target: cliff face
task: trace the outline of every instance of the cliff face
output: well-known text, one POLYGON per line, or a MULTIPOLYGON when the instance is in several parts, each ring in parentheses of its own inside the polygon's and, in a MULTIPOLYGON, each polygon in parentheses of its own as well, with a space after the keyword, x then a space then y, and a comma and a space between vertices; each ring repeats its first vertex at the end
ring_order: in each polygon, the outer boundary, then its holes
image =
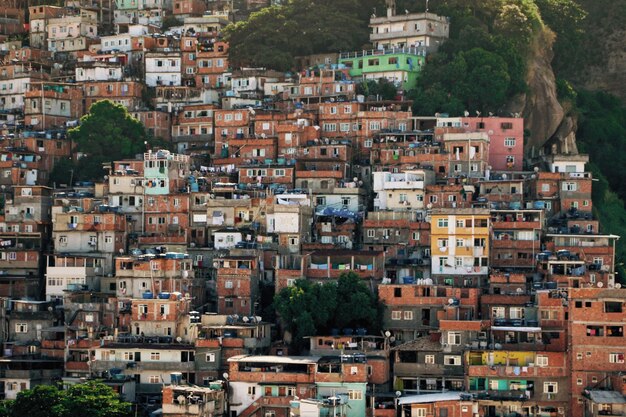
POLYGON ((626 30, 616 30, 601 38, 603 43, 599 46, 603 52, 602 65, 592 65, 582 71, 584 75, 578 81, 585 89, 592 90, 599 90, 611 93, 619 97, 623 100, 626 100, 626 30))
POLYGON ((588 58, 583 60, 584 65, 575 72, 574 80, 577 85, 589 90, 601 90, 615 95, 626 101, 626 29, 623 24, 626 17, 626 0, 599 1, 595 0, 576 0, 588 14, 584 22, 585 38, 585 44, 580 52, 588 58))
POLYGON ((576 123, 572 118, 566 115, 566 111, 559 102, 557 96, 555 76, 551 66, 553 56, 552 47, 554 37, 547 27, 535 36, 531 54, 528 59, 526 80, 528 87, 528 92, 515 98, 509 106, 508 110, 513 113, 521 113, 525 120, 525 129, 531 133, 525 145, 525 152, 531 156, 537 156, 546 145, 550 146, 551 150, 563 153, 577 153, 575 142, 576 123))

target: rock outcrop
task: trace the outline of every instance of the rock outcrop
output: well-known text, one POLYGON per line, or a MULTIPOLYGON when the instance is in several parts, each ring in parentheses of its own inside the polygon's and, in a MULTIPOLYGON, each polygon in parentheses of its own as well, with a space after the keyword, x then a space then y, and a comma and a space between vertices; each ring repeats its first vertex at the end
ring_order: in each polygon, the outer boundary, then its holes
POLYGON ((535 35, 531 54, 528 59, 526 80, 528 88, 528 92, 515 98, 509 105, 507 111, 511 113, 521 113, 525 119, 525 128, 530 134, 525 144, 525 150, 528 156, 537 156, 548 145, 553 149, 555 144, 560 153, 577 153, 575 142, 576 123, 566 112, 558 100, 555 76, 551 66, 553 55, 552 47, 555 36, 546 28, 535 35))

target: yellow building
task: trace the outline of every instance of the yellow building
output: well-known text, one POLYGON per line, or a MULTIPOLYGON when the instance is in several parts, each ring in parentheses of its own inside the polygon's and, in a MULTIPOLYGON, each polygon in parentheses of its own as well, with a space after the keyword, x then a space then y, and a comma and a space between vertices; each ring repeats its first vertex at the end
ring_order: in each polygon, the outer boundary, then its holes
POLYGON ((449 275, 453 276, 466 275, 488 275, 490 214, 488 209, 467 209, 458 208, 454 209, 436 209, 431 212, 431 271, 433 275, 449 275))

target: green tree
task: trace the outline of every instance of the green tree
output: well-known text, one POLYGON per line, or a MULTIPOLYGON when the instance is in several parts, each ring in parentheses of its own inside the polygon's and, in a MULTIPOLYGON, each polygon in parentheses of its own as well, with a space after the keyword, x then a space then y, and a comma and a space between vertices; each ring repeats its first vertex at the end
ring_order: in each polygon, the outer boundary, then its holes
POLYGON ((53 385, 38 385, 32 389, 19 392, 15 400, 10 406, 10 415, 14 417, 26 416, 33 417, 63 417, 62 410, 63 392, 53 385))
POLYGON ((335 312, 332 323, 335 328, 356 328, 361 327, 366 328, 371 332, 377 332, 379 328, 379 323, 378 306, 376 297, 371 290, 363 283, 361 278, 353 272, 349 272, 341 274, 337 283, 337 296, 335 312))
POLYGON ((382 100, 394 100, 397 95, 397 87, 391 82, 386 79, 382 78, 377 81, 373 80, 367 80, 362 82, 357 85, 357 94, 362 94, 366 96, 378 96, 382 100))
POLYGON ((87 381, 89 382, 72 386, 65 391, 53 385, 40 385, 30 390, 20 391, 15 401, 4 401, 0 409, 0 416, 21 417, 27 416, 32 417, 128 417, 132 416, 130 404, 122 401, 117 393, 113 389, 99 381, 87 381))
POLYGON ((73 163, 75 168, 74 175, 76 179, 87 179, 91 180, 101 178, 103 174, 102 164, 111 161, 134 157, 135 154, 143 153, 146 148, 146 141, 150 147, 157 145, 158 141, 148 135, 142 123, 130 115, 123 105, 114 103, 109 100, 102 100, 93 104, 86 115, 82 117, 79 126, 68 131, 69 138, 76 144, 76 150, 86 155, 73 163))
POLYGON ((333 328, 352 328, 363 327, 375 333, 379 330, 381 313, 377 299, 371 291, 354 272, 342 273, 337 282, 328 282, 321 285, 314 284, 306 280, 297 280, 293 286, 282 289, 274 298, 274 306, 284 329, 292 334, 292 346, 297 352, 307 347, 304 337, 321 334, 328 334, 333 328))
POLYGON ((236 67, 247 66, 264 67, 284 71, 293 69, 295 56, 327 52, 337 52, 357 49, 368 42, 368 20, 374 6, 381 4, 379 0, 293 0, 281 5, 270 6, 252 14, 248 19, 228 26, 224 31, 225 38, 230 42, 229 55, 230 62, 236 67))
POLYGON ((587 17, 587 13, 575 0, 534 0, 541 12, 542 19, 556 35, 556 41, 553 47, 555 56, 552 63, 553 68, 558 75, 571 76, 577 72, 583 64, 585 59, 589 57, 588 49, 584 54, 580 52, 584 50, 583 43, 586 37, 585 25, 584 24, 587 17))
POLYGON ((97 381, 89 381, 82 384, 73 385, 63 392, 63 397, 62 404, 64 417, 128 417, 132 414, 130 404, 122 401, 117 393, 108 386, 101 382, 97 381))

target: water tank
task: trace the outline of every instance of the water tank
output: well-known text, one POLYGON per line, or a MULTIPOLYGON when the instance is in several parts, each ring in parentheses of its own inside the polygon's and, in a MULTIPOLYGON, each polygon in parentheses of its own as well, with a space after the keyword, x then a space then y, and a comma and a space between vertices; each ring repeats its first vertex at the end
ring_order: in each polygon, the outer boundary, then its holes
POLYGON ((171 378, 171 384, 174 385, 180 385, 182 382, 182 373, 178 372, 173 372, 170 374, 171 378))
POLYGON ((170 299, 170 293, 168 292, 160 292, 158 296, 159 299, 168 300, 170 299))
POLYGON ((143 299, 152 299, 154 298, 154 294, 150 291, 147 291, 143 293, 142 296, 143 299))
POLYGON ((533 207, 534 209, 538 209, 540 210, 545 208, 545 202, 543 201, 536 201, 533 203, 533 207))

